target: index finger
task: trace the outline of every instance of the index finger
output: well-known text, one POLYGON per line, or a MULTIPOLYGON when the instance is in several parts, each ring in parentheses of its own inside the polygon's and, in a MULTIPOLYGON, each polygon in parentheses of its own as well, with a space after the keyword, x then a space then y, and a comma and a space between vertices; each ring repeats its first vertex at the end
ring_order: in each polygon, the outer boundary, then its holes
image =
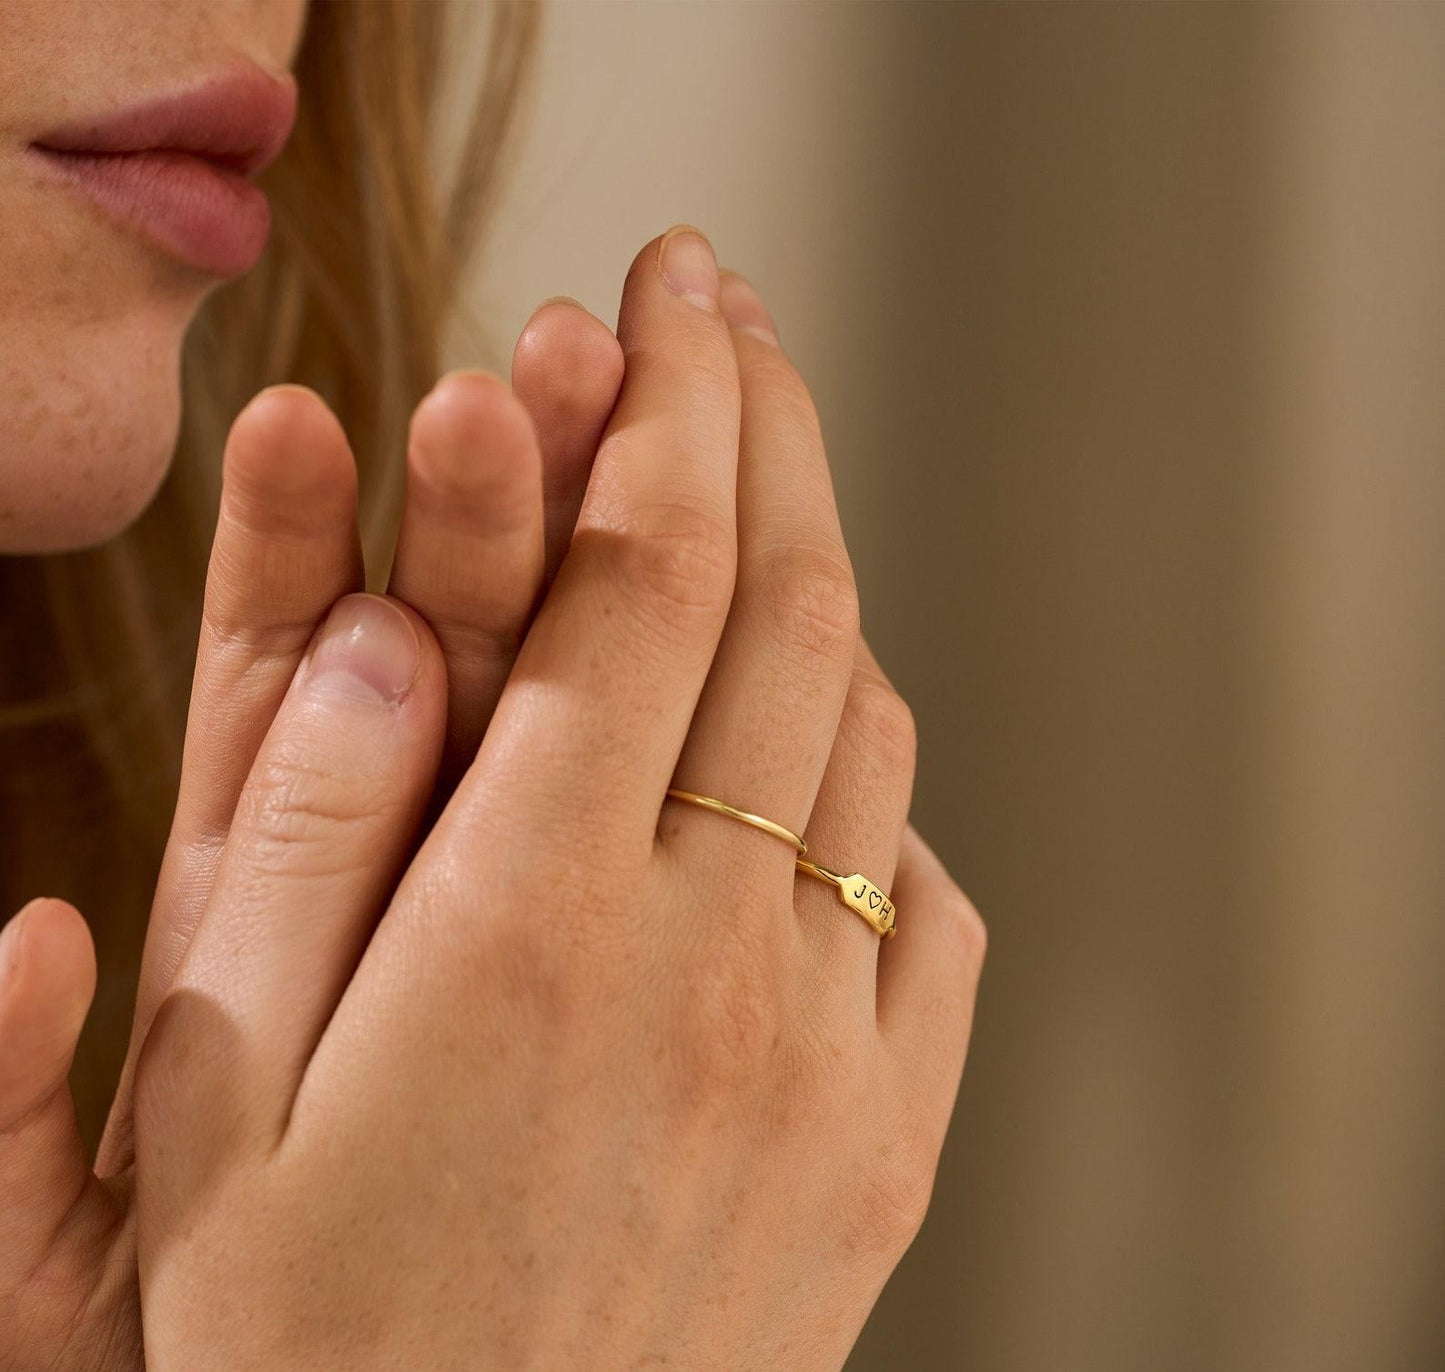
POLYGON ((362 560, 356 527, 357 469, 343 428, 316 392, 285 384, 264 390, 237 416, 225 446, 219 518, 208 571, 175 820, 167 843, 143 954, 131 1042, 99 1157, 107 1173, 122 1170, 132 1157, 130 1094, 138 1045, 182 961, 209 891, 245 779, 315 628, 333 602, 362 583, 362 560))

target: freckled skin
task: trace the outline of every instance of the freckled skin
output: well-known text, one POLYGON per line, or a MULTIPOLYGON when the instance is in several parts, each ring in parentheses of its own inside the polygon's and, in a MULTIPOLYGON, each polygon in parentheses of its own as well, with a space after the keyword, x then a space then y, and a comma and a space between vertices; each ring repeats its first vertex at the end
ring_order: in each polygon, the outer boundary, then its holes
POLYGON ((159 486, 171 458, 179 425, 181 343, 195 312, 218 281, 173 262, 27 166, 24 152, 33 137, 62 120, 127 104, 203 76, 243 55, 270 72, 289 69, 302 33, 306 0, 0 0, 0 553, 28 553, 85 547, 112 537, 138 516, 159 486))

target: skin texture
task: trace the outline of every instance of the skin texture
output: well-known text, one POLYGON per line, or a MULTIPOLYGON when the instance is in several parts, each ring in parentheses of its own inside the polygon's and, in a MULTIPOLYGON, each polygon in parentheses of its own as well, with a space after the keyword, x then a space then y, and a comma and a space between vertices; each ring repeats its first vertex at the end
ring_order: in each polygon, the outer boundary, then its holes
MULTIPOLYGON (((417 409, 407 450, 409 488, 389 599, 359 596, 354 469, 342 430, 317 397, 294 386, 267 390, 238 418, 228 443, 178 811, 153 912, 130 1059, 95 1174, 80 1149, 64 1078, 96 975, 85 922, 63 901, 32 901, 0 936, 0 1366, 133 1367, 837 1366, 922 1216, 962 1064, 985 938, 975 912, 905 821, 913 767, 913 722, 863 644, 816 413, 761 301, 692 234, 691 266, 647 243, 627 274, 617 337, 574 303, 542 306, 519 339, 511 379, 453 373, 417 409), (901 934, 884 945, 768 836, 663 798, 669 782, 728 798, 807 833, 814 855, 891 889, 901 934)), ((60 408, 83 337, 51 331, 51 361, 6 396, 30 454, 83 447, 82 412, 137 509, 165 463, 166 415, 60 408)), ((124 499, 98 505, 81 467, 61 461, 42 487, 24 463, 0 471, 16 541, 74 546, 114 531, 124 499)), ((88 246, 117 276, 93 284, 135 304, 116 318, 136 352, 174 281, 90 224, 88 246)), ((52 7, 2 2, 0 64, 15 63, 14 40, 65 51, 52 7)), ((289 6, 197 7, 179 31, 220 43, 242 21, 289 6)), ((13 362, 42 333, 43 305, 19 299, 0 332, 0 356, 13 362)), ((25 189, 5 180, 0 211, 24 221, 25 189)))
POLYGON ((0 553, 63 550, 103 541, 129 524, 153 495, 169 463, 178 430, 180 349, 186 328, 217 280, 180 265, 107 221, 89 205, 26 166, 21 153, 45 128, 182 86, 231 64, 248 63, 285 82, 305 23, 305 0, 63 0, 0 0, 0 240, 7 269, 0 272, 0 553))

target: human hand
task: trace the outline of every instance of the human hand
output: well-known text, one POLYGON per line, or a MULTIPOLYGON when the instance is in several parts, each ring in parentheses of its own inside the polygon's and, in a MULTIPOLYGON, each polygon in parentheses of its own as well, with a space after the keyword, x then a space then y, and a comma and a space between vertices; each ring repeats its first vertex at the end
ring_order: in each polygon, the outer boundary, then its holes
POLYGON ((618 327, 627 366, 569 553, 524 643, 475 761, 397 885, 446 730, 445 664, 423 620, 395 606, 387 633, 352 635, 363 601, 342 600, 292 683, 239 801, 201 920, 141 1054, 136 1079, 140 1250, 147 1362, 158 1368, 560 1366, 837 1367, 922 1217, 963 1061, 984 936, 975 912, 906 823, 914 753, 911 719, 858 640, 855 598, 811 400, 740 280, 725 279, 719 313, 710 249, 672 277, 700 299, 668 289, 654 240, 632 264, 618 327), (745 825, 665 799, 669 784, 718 796, 805 833, 819 861, 864 872, 896 897, 900 934, 885 944, 822 883, 796 875, 791 848, 745 825))
MULTIPOLYGON (((356 473, 344 432, 318 396, 297 386, 265 391, 236 419, 225 450, 220 517, 208 577, 179 800, 148 931, 131 1052, 94 1173, 76 1130, 66 1075, 96 981, 93 950, 83 919, 63 901, 33 901, 0 935, 0 1318, 0 1368, 122 1368, 142 1365, 134 1244, 131 1084, 135 1054, 206 903, 244 781, 312 634, 336 599, 363 584, 355 511, 356 473)), ((390 588, 429 618, 441 643, 450 699, 435 803, 440 803, 479 741, 543 582, 561 559, 601 431, 620 384, 621 353, 610 329, 575 305, 541 306, 518 339, 510 388, 484 373, 451 374, 416 408, 408 447, 408 490, 390 588)))

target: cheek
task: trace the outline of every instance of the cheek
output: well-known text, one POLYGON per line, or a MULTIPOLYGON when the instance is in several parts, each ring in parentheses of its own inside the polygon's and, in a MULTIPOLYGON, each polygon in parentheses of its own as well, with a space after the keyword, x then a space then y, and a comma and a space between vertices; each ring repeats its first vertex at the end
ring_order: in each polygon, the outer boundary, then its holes
POLYGON ((141 513, 165 475, 174 447, 179 421, 179 327, 161 318, 140 316, 102 328, 41 331, 34 337, 12 319, 0 326, 0 554, 72 550, 100 542, 120 532, 141 513))

